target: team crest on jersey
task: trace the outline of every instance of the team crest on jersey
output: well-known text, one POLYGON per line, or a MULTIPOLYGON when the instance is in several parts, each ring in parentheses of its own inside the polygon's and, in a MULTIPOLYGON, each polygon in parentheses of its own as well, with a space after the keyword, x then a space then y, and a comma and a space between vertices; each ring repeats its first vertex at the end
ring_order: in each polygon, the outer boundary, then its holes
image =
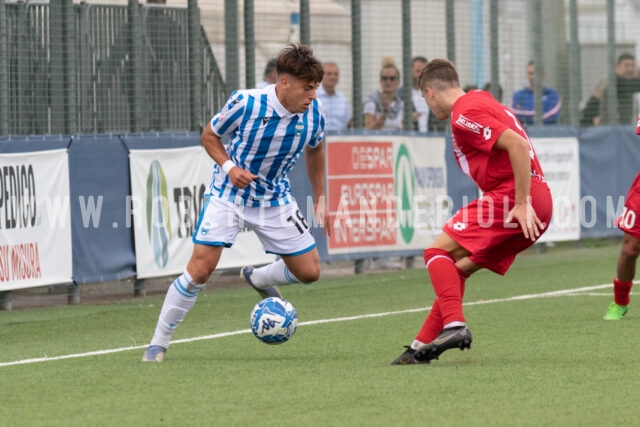
POLYGON ((461 114, 456 121, 457 124, 470 130, 475 133, 480 134, 482 127, 481 125, 467 118, 461 114))
POLYGON ((301 135, 304 130, 305 127, 303 122, 299 121, 296 125, 295 127, 295 131, 297 136, 301 135))

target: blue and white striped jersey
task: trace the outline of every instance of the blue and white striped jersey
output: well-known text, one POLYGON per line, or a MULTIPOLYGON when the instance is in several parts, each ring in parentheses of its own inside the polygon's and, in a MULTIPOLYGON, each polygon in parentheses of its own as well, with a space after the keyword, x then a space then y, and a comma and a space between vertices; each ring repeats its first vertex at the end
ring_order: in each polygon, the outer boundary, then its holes
POLYGON ((291 113, 284 108, 277 98, 274 84, 262 89, 239 90, 234 92, 221 110, 212 119, 210 124, 214 133, 226 141, 226 150, 231 160, 237 165, 253 173, 259 177, 244 189, 235 188, 225 173, 221 171, 219 165, 215 165, 212 180, 207 193, 226 200, 235 204, 255 207, 260 206, 276 206, 289 203, 292 199, 290 184, 287 174, 294 166, 305 146, 316 147, 323 140, 326 117, 320 103, 315 99, 304 113, 291 113))

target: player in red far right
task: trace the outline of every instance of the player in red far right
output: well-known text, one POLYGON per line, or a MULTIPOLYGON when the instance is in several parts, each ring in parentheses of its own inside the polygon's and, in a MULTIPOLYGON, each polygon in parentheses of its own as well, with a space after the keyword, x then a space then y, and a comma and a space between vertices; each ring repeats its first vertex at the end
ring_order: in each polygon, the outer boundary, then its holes
MULTIPOLYGON (((605 320, 620 320, 627 313, 630 300, 630 294, 636 270, 636 263, 640 253, 640 172, 636 177, 627 195, 624 210, 622 214, 617 220, 617 225, 624 233, 622 248, 618 257, 616 276, 613 281, 614 301, 610 303, 607 312, 604 317, 605 320)), ((640 116, 639 114, 636 132, 640 136, 640 116)))
POLYGON ((471 332, 467 327, 462 308, 466 277, 483 267, 502 275, 506 273, 518 253, 533 245, 546 229, 551 219, 552 211, 552 197, 539 162, 529 138, 513 112, 497 101, 487 91, 473 90, 466 93, 460 88, 457 71, 452 63, 445 59, 434 59, 424 66, 419 79, 419 88, 430 109, 439 120, 451 119, 453 150, 458 164, 483 192, 482 197, 461 208, 444 226, 443 231, 423 254, 436 298, 421 329, 409 348, 390 364, 397 365, 428 363, 446 350, 470 348, 472 339, 471 332))

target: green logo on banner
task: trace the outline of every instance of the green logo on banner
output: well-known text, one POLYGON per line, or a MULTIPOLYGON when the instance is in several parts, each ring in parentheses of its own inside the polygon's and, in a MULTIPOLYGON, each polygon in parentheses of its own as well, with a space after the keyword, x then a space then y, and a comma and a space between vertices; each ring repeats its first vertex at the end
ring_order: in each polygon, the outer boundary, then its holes
POLYGON ((404 144, 399 147, 395 167, 395 193, 399 200, 397 206, 398 221, 401 235, 405 243, 410 243, 414 235, 413 218, 413 211, 412 206, 414 190, 414 176, 409 153, 407 148, 404 144))
POLYGON ((153 252, 154 262, 158 268, 162 269, 166 266, 169 258, 168 247, 171 236, 171 229, 168 199, 167 182, 161 166, 158 160, 154 160, 150 166, 146 184, 147 190, 147 229, 153 252))

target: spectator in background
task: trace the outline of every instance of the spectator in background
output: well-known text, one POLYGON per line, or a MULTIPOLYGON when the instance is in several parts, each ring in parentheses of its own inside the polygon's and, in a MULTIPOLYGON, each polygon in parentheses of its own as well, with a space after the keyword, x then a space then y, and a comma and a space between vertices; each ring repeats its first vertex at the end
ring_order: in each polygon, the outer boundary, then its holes
POLYGON ((582 111, 582 116, 580 122, 580 126, 596 126, 600 124, 600 107, 607 81, 606 77, 600 79, 597 83, 591 95, 582 111))
MULTIPOLYGON (((363 105, 364 119, 364 125, 365 129, 376 130, 402 130, 404 117, 404 103, 398 91, 400 84, 400 73, 392 57, 382 57, 382 67, 380 71, 380 83, 381 89, 373 92, 366 98, 363 105)), ((388 258, 375 258, 371 259, 355 259, 354 270, 357 275, 368 269, 398 269, 402 268, 401 264, 388 258)))
POLYGON ((263 79, 255 84, 257 89, 262 89, 272 84, 276 84, 276 59, 272 57, 267 63, 263 75, 263 79))
POLYGON ((404 103, 397 90, 400 84, 400 73, 392 57, 384 57, 382 60, 382 67, 380 73, 380 83, 381 89, 373 91, 365 100, 363 105, 364 119, 364 128, 374 130, 402 130, 403 126, 403 114, 404 103))
POLYGON ((424 132, 428 132, 429 109, 424 99, 418 86, 418 80, 423 67, 427 64, 428 61, 426 57, 420 56, 415 56, 412 61, 412 89, 411 93, 413 108, 413 122, 415 131, 424 132))
MULTIPOLYGON (((526 66, 526 75, 529 82, 528 86, 514 93, 512 103, 512 109, 522 124, 533 125, 535 116, 534 94, 535 64, 532 59, 526 66)), ((542 91, 542 114, 543 124, 557 124, 561 109, 561 99, 557 91, 549 87, 543 86, 542 91)))
POLYGON ((333 62, 326 62, 323 64, 324 74, 322 82, 316 93, 317 97, 320 101, 325 111, 327 119, 325 129, 329 131, 343 131, 350 127, 352 117, 350 105, 348 99, 341 93, 335 89, 339 81, 339 68, 337 64, 333 62))
POLYGON ((630 124, 635 123, 634 106, 634 94, 640 91, 640 78, 638 78, 637 62, 635 56, 630 53, 625 52, 620 55, 615 68, 617 91, 618 104, 617 106, 618 118, 617 122, 612 123, 608 116, 608 106, 607 93, 608 85, 604 88, 600 105, 600 123, 605 124, 630 124))
POLYGON ((626 52, 621 54, 618 58, 615 69, 617 89, 618 105, 618 121, 615 123, 610 123, 608 115, 607 91, 608 81, 607 76, 600 79, 596 85, 593 92, 582 111, 581 125, 586 126, 598 125, 602 124, 630 124, 635 122, 634 109, 634 93, 640 92, 640 78, 637 74, 637 65, 635 56, 630 53, 626 52))

